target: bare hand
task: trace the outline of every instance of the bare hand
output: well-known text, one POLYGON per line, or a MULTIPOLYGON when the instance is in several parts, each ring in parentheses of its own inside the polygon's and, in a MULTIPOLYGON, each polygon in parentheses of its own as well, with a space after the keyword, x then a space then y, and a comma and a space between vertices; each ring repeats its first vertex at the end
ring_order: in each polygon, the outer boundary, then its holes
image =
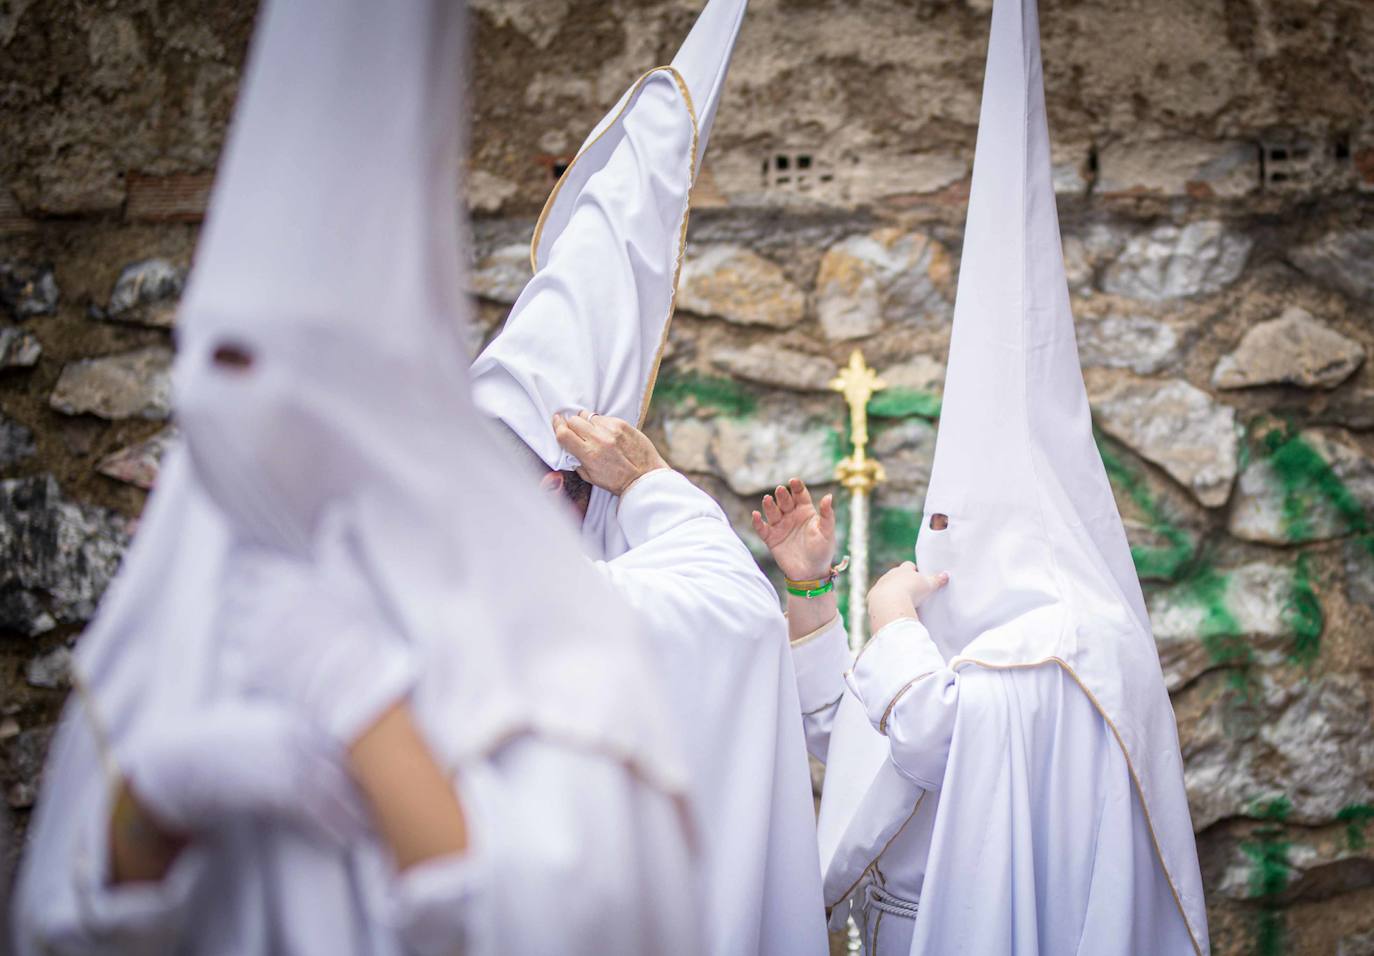
POLYGON ((926 574, 918 571, 914 563, 908 561, 886 572, 870 589, 867 602, 871 632, 875 634, 885 625, 903 617, 917 619, 916 609, 932 594, 949 582, 948 573, 926 574))
POLYGON ((835 551, 835 517, 832 495, 825 495, 817 508, 806 485, 799 478, 792 478, 786 486, 778 486, 772 495, 766 495, 762 501, 762 516, 758 510, 752 513, 754 529, 769 549, 775 561, 786 577, 798 581, 819 579, 828 576, 835 551))
POLYGON ((584 480, 617 496, 622 495, 637 479, 652 471, 669 467, 647 436, 627 422, 617 418, 582 411, 579 415, 568 418, 556 414, 553 419, 555 435, 561 447, 578 458, 582 465, 576 471, 584 480))

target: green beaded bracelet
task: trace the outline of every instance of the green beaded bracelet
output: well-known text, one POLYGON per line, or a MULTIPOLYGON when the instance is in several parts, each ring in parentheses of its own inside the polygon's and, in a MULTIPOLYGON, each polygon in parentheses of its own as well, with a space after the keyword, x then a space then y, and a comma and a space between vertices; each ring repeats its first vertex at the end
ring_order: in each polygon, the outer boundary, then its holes
POLYGON ((799 597, 808 598, 816 597, 834 590, 835 584, 834 579, 832 578, 823 585, 814 589, 803 589, 787 587, 787 591, 791 594, 799 597))

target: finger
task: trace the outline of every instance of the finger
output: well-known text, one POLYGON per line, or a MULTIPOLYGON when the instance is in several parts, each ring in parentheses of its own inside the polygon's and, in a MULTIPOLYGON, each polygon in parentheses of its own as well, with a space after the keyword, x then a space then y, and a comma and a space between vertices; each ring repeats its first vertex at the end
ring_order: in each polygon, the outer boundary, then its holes
POLYGON ((792 495, 799 505, 805 506, 812 503, 812 497, 805 483, 801 479, 793 477, 789 482, 789 488, 792 495))
POLYGON ((554 417, 554 431, 555 437, 561 447, 580 459, 587 453, 591 451, 591 446, 572 428, 569 420, 559 416, 554 417))
POLYGON ((597 436, 597 430, 587 417, 585 412, 578 415, 568 417, 565 421, 567 428, 575 434, 585 442, 589 442, 597 436))
POLYGON ((575 428, 579 428, 579 433, 588 438, 595 439, 607 444, 613 442, 613 436, 604 423, 607 421, 606 417, 587 410, 583 411, 569 421, 575 428))
POLYGON ((945 586, 949 583, 950 577, 949 573, 946 571, 942 571, 937 574, 932 576, 935 590, 945 586))
POLYGON ((770 525, 781 521, 783 516, 772 495, 766 495, 763 500, 762 505, 762 511, 767 520, 770 525))
POLYGON ((788 488, 780 485, 775 490, 774 495, 782 512, 786 514, 792 511, 795 506, 794 500, 788 488))
POLYGON ((762 538, 767 532, 768 527, 758 511, 752 511, 752 521, 755 532, 762 538))
POLYGON ((832 494, 826 494, 821 501, 819 509, 822 530, 828 535, 833 535, 835 530, 836 517, 834 507, 832 494))

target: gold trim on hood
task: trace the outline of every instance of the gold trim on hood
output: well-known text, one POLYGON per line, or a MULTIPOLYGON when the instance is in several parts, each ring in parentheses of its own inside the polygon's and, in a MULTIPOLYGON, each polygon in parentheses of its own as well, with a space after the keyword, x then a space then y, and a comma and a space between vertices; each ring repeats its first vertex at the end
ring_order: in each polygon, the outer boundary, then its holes
POLYGON ((631 107, 641 87, 655 74, 665 73, 673 79, 683 97, 692 126, 692 139, 689 162, 689 188, 684 200, 673 279, 673 290, 668 314, 664 321, 659 343, 642 398, 636 426, 642 428, 648 410, 675 310, 676 298, 685 251, 685 241, 690 211, 690 198, 697 176, 697 149, 700 135, 698 118, 689 89, 683 76, 671 64, 653 68, 640 76, 630 88, 623 107, 598 135, 581 149, 569 164, 551 192, 536 222, 530 246, 530 259, 532 271, 538 273, 537 254, 547 218, 570 172, 592 147, 620 122, 631 107))

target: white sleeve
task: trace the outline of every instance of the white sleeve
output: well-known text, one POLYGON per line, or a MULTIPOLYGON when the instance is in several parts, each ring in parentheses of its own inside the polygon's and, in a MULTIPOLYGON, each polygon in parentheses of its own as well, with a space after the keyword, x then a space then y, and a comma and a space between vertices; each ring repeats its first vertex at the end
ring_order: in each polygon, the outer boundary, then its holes
POLYGON ((420 956, 449 956, 454 953, 485 953, 490 941, 483 918, 482 891, 487 878, 480 855, 472 852, 459 856, 444 856, 415 865, 397 876, 391 901, 393 925, 407 952, 420 956))
POLYGON ((776 592, 714 499, 677 472, 661 468, 640 478, 621 496, 617 518, 630 550, 599 565, 618 592, 647 619, 678 622, 654 632, 655 639, 687 641, 691 660, 724 665, 738 654, 754 654, 753 642, 767 642, 781 652, 786 640, 786 629, 776 592))
POLYGON ((111 884, 108 829, 110 796, 106 796, 81 817, 75 856, 71 861, 74 906, 69 909, 57 903, 39 922, 46 951, 64 954, 88 954, 116 952, 123 954, 159 954, 173 951, 190 923, 192 904, 209 868, 209 854, 205 848, 192 844, 181 851, 163 878, 156 882, 111 884))
POLYGON ((845 681, 863 706, 872 725, 889 740, 892 761, 898 770, 919 786, 932 790, 941 788, 958 701, 959 676, 949 668, 924 626, 916 619, 902 618, 887 625, 878 632, 857 657, 845 681))
POLYGON ((31 838, 15 891, 14 944, 19 954, 62 954, 68 956, 103 954, 160 954, 173 951, 193 918, 193 910, 213 867, 213 848, 195 845, 186 847, 158 883, 110 884, 109 823, 113 789, 81 707, 73 701, 67 708, 45 765, 44 785, 31 829, 31 838))
POLYGON ((808 751, 817 759, 823 762, 827 759, 828 748, 833 722, 845 689, 844 675, 852 663, 846 630, 838 613, 830 622, 790 643, 791 654, 795 672, 808 751))
POLYGON ((664 468, 649 472, 633 482, 619 499, 617 516, 630 548, 638 547, 694 519, 707 518, 719 523, 721 531, 738 543, 738 539, 718 503, 679 472, 664 468))

